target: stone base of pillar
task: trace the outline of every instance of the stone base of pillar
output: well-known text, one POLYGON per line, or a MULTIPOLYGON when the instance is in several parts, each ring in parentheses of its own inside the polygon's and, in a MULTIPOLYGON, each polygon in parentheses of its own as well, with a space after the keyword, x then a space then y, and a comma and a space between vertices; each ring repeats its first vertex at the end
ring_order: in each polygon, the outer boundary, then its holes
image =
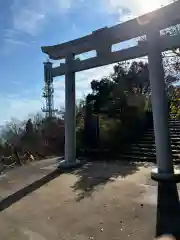
POLYGON ((79 167, 84 164, 84 161, 76 159, 75 161, 71 162, 66 161, 65 158, 63 161, 62 158, 58 164, 58 169, 65 169, 66 170, 75 168, 79 167))
POLYGON ((158 173, 158 168, 154 168, 151 172, 151 177, 154 181, 161 182, 169 182, 180 183, 180 170, 178 169, 174 169, 174 173, 158 173))

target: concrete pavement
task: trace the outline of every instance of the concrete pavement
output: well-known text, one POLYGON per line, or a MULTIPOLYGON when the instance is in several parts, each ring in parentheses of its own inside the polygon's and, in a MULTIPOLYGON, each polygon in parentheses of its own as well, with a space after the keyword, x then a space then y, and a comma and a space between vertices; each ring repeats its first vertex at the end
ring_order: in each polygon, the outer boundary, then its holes
POLYGON ((68 173, 61 173, 56 171, 56 159, 51 160, 46 160, 13 170, 0 179, 0 195, 1 199, 0 206, 0 238, 18 240, 24 239, 35 240, 43 240, 50 239, 55 240, 60 239, 64 240, 83 239, 97 239, 102 240, 131 239, 135 240, 144 239, 153 239, 156 231, 157 199, 157 188, 156 183, 150 180, 150 175, 151 165, 122 163, 115 162, 110 164, 99 162, 86 164, 81 168, 68 173))

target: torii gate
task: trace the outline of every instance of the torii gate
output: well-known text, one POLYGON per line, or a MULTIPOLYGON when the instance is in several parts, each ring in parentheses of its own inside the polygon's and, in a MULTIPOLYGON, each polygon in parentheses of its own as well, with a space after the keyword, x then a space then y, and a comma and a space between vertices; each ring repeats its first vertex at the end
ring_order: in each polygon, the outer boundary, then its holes
POLYGON ((65 59, 65 63, 61 64, 58 67, 52 68, 52 63, 45 63, 45 78, 52 78, 58 76, 65 75, 65 161, 60 165, 69 167, 74 166, 79 163, 76 159, 75 109, 75 72, 81 71, 97 67, 148 55, 150 80, 151 85, 154 126, 156 147, 156 153, 158 170, 152 173, 152 177, 157 180, 175 179, 172 157, 172 153, 169 135, 168 122, 168 113, 167 98, 165 90, 164 71, 162 63, 162 57, 161 52, 180 46, 180 35, 172 36, 160 36, 160 30, 161 30, 180 23, 180 0, 167 6, 124 23, 116 25, 110 28, 106 27, 95 31, 91 34, 75 40, 53 46, 42 47, 42 51, 49 55, 50 59, 56 60, 65 59), (140 36, 146 36, 146 41, 136 46, 114 52, 112 52, 112 45, 140 36), (76 55, 91 51, 96 50, 96 56, 85 60, 74 59, 76 55))

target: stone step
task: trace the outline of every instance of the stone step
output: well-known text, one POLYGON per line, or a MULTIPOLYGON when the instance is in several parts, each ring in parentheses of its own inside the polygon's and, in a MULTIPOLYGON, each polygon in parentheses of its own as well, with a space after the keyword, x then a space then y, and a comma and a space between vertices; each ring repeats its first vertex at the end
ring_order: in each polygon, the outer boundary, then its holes
MULTIPOLYGON (((179 134, 180 132, 180 128, 169 128, 169 132, 171 133, 175 133, 179 134)), ((154 130, 150 131, 147 131, 143 134, 146 135, 153 134, 154 136, 154 130)))
MULTIPOLYGON (((169 130, 174 130, 177 129, 175 130, 180 131, 180 125, 171 124, 173 125, 169 125, 169 130)), ((147 132, 154 132, 154 129, 153 128, 146 131, 147 132)))
POLYGON ((170 122, 168 126, 170 127, 168 128, 180 128, 180 124, 175 123, 177 124, 171 123, 170 122))
POLYGON ((180 129, 178 132, 175 128, 174 130, 170 130, 169 133, 172 134, 180 135, 180 129))
POLYGON ((174 131, 169 131, 171 137, 172 136, 176 136, 180 137, 180 132, 174 131))
MULTIPOLYGON (((177 129, 175 130, 180 131, 180 125, 177 125, 179 126, 172 124, 174 125, 170 125, 168 126, 169 130, 172 130, 177 129)), ((150 129, 145 132, 154 132, 154 128, 150 129)))
MULTIPOLYGON (((121 156, 124 160, 139 161, 144 162, 142 161, 156 162, 156 151, 155 144, 154 129, 152 128, 148 130, 147 130, 137 144, 132 144, 131 149, 126 153, 121 156)), ((169 122, 169 128, 171 144, 173 157, 173 160, 177 162, 179 161, 180 163, 180 120, 174 120, 170 119, 169 122)))
POLYGON ((171 142, 180 142, 180 137, 179 136, 177 137, 170 137, 171 142))
POLYGON ((177 118, 171 118, 170 116, 169 121, 178 121, 179 123, 180 120, 177 118))
MULTIPOLYGON (((139 140, 142 141, 155 141, 155 136, 151 134, 147 135, 149 134, 145 135, 139 140)), ((180 142, 180 134, 171 134, 170 132, 170 138, 173 142, 174 138, 175 140, 179 139, 180 142)))
POLYGON ((173 118, 169 119, 169 122, 180 122, 180 120, 178 119, 171 119, 173 118))
POLYGON ((154 130, 150 131, 147 131, 143 134, 145 135, 150 134, 154 134, 154 130))
MULTIPOLYGON (((140 156, 144 157, 142 156, 149 157, 155 157, 156 156, 156 152, 155 151, 153 152, 145 152, 135 151, 131 151, 127 154, 129 155, 136 156, 140 156)), ((180 153, 176 151, 177 152, 173 152, 173 154, 172 154, 174 159, 180 159, 180 153)))
MULTIPOLYGON (((143 143, 147 144, 151 145, 149 144, 154 144, 155 143, 155 139, 151 138, 148 139, 144 138, 146 139, 142 138, 139 142, 140 143, 145 144, 143 143)), ((179 138, 172 137, 174 138, 170 138, 172 145, 173 143, 178 144, 179 143, 180 145, 180 138, 178 137, 179 138)))
POLYGON ((175 123, 170 123, 167 125, 171 128, 176 128, 174 127, 180 128, 180 124, 178 123, 179 124, 175 123))
POLYGON ((155 144, 153 147, 152 145, 148 146, 142 146, 136 145, 132 145, 131 150, 135 150, 138 149, 144 151, 149 151, 147 150, 155 151, 156 147, 155 149, 155 144))
MULTIPOLYGON (((142 139, 146 140, 155 138, 154 137, 154 134, 144 134, 142 138, 142 139)), ((180 134, 178 133, 170 133, 170 138, 173 139, 179 139, 180 141, 180 134)))
POLYGON ((139 141, 148 142, 154 142, 154 140, 155 142, 154 137, 144 137, 139 141))
MULTIPOLYGON (((143 147, 147 146, 147 147, 151 146, 149 147, 155 147, 155 141, 144 141, 142 140, 137 143, 132 144, 132 146, 136 146, 143 147)), ((179 148, 180 144, 180 141, 179 143, 175 141, 171 141, 171 146, 173 147, 177 147, 178 146, 179 148)))
POLYGON ((169 131, 170 135, 176 134, 174 135, 176 135, 180 136, 180 131, 174 130, 175 131, 171 130, 169 131))
POLYGON ((128 157, 130 155, 134 156, 145 157, 155 157, 156 156, 156 152, 152 153, 154 152, 145 152, 147 153, 143 152, 134 151, 136 152, 132 151, 131 151, 128 153, 128 157))
MULTIPOLYGON (((140 141, 143 140, 149 141, 150 139, 152 141, 153 140, 154 142, 155 138, 154 134, 146 134, 144 135, 140 138, 140 141)), ((170 137, 172 140, 175 139, 179 139, 180 141, 180 134, 174 133, 170 133, 170 137)))
MULTIPOLYGON (((134 151, 147 152, 152 152, 152 153, 156 151, 155 145, 153 146, 145 146, 133 145, 128 151, 128 152, 132 151, 130 152, 134 151)), ((172 152, 175 153, 180 153, 180 146, 172 145, 171 146, 172 152)))
POLYGON ((155 143, 155 139, 144 139, 144 138, 140 140, 139 143, 145 143, 151 145, 155 143))
MULTIPOLYGON (((137 160, 142 161, 151 161, 155 162, 156 160, 156 156, 143 156, 135 155, 127 154, 123 154, 125 155, 121 155, 121 158, 125 160, 132 160, 139 161, 137 160)), ((179 157, 177 156, 173 156, 173 160, 178 161, 180 161, 180 155, 179 157)))
MULTIPOLYGON (((148 152, 155 152, 156 150, 155 146, 151 147, 153 146, 149 147, 151 146, 147 147, 143 147, 133 146, 132 145, 131 152, 134 151, 138 150, 136 151, 148 152)), ((177 152, 178 153, 179 152, 180 154, 180 146, 175 148, 172 147, 172 152, 176 153, 177 152)))
POLYGON ((151 157, 153 156, 140 156, 134 155, 128 154, 130 155, 126 154, 123 154, 125 155, 121 155, 121 157, 123 160, 136 161, 144 161, 155 162, 156 161, 156 157, 155 156, 151 157))
MULTIPOLYGON (((138 153, 143 153, 148 154, 155 153, 156 151, 155 147, 151 148, 153 147, 146 147, 142 148, 138 147, 132 147, 132 148, 128 151, 132 153, 132 152, 136 153, 140 152, 138 153)), ((180 148, 173 148, 172 146, 172 153, 175 154, 179 154, 180 156, 180 148)))
POLYGON ((144 143, 140 141, 140 142, 136 144, 132 144, 132 147, 136 146, 137 147, 143 148, 144 147, 149 147, 147 148, 152 147, 156 148, 155 147, 155 143, 150 144, 144 143))
POLYGON ((171 143, 173 144, 177 144, 178 145, 179 144, 180 146, 180 139, 178 138, 174 138, 173 140, 171 137, 171 143))
POLYGON ((180 128, 175 127, 173 128, 169 128, 170 133, 171 132, 175 132, 179 133, 180 132, 180 128))
MULTIPOLYGON (((136 147, 142 148, 146 147, 147 148, 155 148, 155 141, 150 142, 144 141, 140 141, 139 143, 135 144, 135 143, 131 145, 131 147, 138 146, 136 147)), ((171 141, 171 147, 174 149, 179 149, 180 147, 180 142, 176 141, 171 141)))

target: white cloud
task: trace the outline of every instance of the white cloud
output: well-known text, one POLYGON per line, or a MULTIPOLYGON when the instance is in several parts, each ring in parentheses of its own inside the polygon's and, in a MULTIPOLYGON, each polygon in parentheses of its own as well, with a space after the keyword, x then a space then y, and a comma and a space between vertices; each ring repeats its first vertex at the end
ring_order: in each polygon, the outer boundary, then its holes
MULTIPOLYGON (((12 4, 10 8, 12 15, 12 25, 10 28, 3 30, 3 49, 2 54, 7 55, 12 54, 12 51, 18 47, 16 46, 30 46, 36 42, 31 41, 27 41, 22 40, 23 34, 24 33, 34 37, 42 30, 49 16, 53 15, 61 15, 61 16, 69 11, 75 3, 73 0, 49 0, 51 1, 45 0, 12 0, 12 4)), ((76 6, 80 6, 77 4, 84 0, 76 0, 76 6)))
POLYGON ((66 12, 73 6, 74 2, 73 0, 50 0, 52 1, 44 0, 14 0, 12 5, 11 8, 12 14, 13 28, 16 30, 24 32, 34 36, 38 33, 39 29, 41 28, 45 21, 47 16, 50 14, 62 14, 66 12))
POLYGON ((6 38, 10 38, 19 37, 19 32, 17 30, 10 28, 11 29, 6 28, 8 29, 4 29, 3 34, 4 37, 6 38))
POLYGON ((59 108, 64 107, 65 95, 65 84, 64 77, 59 77, 61 78, 56 78, 54 82, 54 104, 56 109, 61 109, 59 108))
POLYGON ((4 39, 5 43, 16 45, 21 45, 22 47, 22 45, 26 46, 30 46, 32 43, 31 41, 31 43, 20 40, 15 39, 11 38, 6 38, 4 39))
POLYGON ((13 54, 11 53, 18 47, 28 47, 33 45, 37 42, 30 40, 23 40, 21 36, 20 32, 16 31, 18 30, 13 29, 9 28, 11 29, 5 29, 3 32, 3 48, 2 53, 5 55, 13 54))
POLYGON ((13 84, 17 86, 18 84, 18 87, 21 83, 21 81, 15 80, 12 80, 10 81, 12 85, 13 84))
POLYGON ((142 14, 149 12, 166 5, 172 2, 172 0, 153 0, 149 1, 139 0, 125 0, 127 1, 121 0, 102 0, 102 3, 106 5, 104 5, 108 13, 115 13, 119 14, 119 18, 118 20, 119 22, 123 22, 134 17, 140 16, 142 14))
POLYGON ((25 9, 24 10, 20 12, 18 16, 15 17, 13 22, 14 28, 18 30, 23 31, 32 35, 35 35, 37 32, 38 27, 44 19, 46 15, 38 13, 31 10, 25 9))
POLYGON ((3 56, 8 56, 13 54, 13 50, 14 52, 17 48, 18 47, 27 47, 25 48, 33 46, 36 42, 34 41, 25 41, 15 37, 16 38, 11 37, 13 38, 4 37, 3 42, 3 46, 1 54, 5 55, 3 56))
POLYGON ((20 120, 22 120, 27 119, 27 118, 29 114, 38 112, 41 109, 42 105, 42 100, 35 99, 33 100, 34 99, 19 98, 19 96, 15 95, 9 95, 3 98, 1 96, 1 100, 3 103, 2 107, 1 105, 0 120, 0 125, 4 125, 7 122, 11 120, 11 118, 16 118, 20 120))

